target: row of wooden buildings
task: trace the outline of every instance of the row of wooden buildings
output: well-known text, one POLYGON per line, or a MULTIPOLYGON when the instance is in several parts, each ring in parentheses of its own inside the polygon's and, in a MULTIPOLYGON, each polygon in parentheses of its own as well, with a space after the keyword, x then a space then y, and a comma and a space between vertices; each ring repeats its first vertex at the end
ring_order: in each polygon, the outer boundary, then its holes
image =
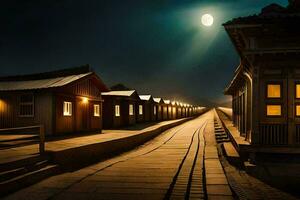
POLYGON ((161 98, 155 98, 151 95, 138 95, 137 91, 133 90, 127 90, 125 91, 111 91, 102 93, 103 103, 103 114, 106 118, 103 118, 103 123, 104 128, 114 128, 131 125, 136 123, 143 122, 149 122, 176 119, 193 116, 200 113, 203 108, 199 107, 195 107, 190 105, 177 102, 172 102, 169 100, 165 100, 161 98))
POLYGON ((82 66, 82 67, 30 75, 0 77, 0 128, 23 127, 37 125, 44 125, 46 135, 87 131, 101 131, 103 127, 109 129, 122 127, 132 125, 136 123, 167 120, 193 116, 201 112, 202 108, 189 105, 160 98, 155 98, 150 95, 139 95, 136 90, 112 91, 107 87, 96 73, 91 70, 89 66, 82 66))

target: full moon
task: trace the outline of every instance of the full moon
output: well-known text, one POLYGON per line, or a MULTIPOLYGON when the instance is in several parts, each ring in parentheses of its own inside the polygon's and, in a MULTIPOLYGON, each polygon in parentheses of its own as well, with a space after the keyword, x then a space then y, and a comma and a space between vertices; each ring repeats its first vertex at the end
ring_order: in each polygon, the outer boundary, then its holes
POLYGON ((205 26, 212 26, 214 21, 214 19, 212 15, 208 14, 204 14, 201 19, 202 24, 205 26))

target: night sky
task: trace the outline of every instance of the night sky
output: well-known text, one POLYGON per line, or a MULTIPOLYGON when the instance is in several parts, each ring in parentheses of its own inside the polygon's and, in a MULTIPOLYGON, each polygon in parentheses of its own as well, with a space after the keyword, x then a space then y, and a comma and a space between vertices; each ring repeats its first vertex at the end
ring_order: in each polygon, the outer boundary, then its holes
POLYGON ((67 0, 49 0, 37 1, 33 0, 11 1, 1 2, 0 11, 1 30, 0 35, 0 76, 41 72, 83 65, 89 63, 109 87, 117 83, 122 83, 131 88, 137 89, 140 94, 150 93, 156 96, 168 97, 172 100, 180 100, 198 104, 217 103, 222 103, 227 101, 222 92, 232 77, 235 69, 239 63, 239 58, 221 24, 235 17, 258 13, 262 7, 274 2, 287 6, 287 0, 165 0, 67 0), (201 16, 204 12, 214 15, 215 21, 213 27, 204 27, 201 23, 201 16))

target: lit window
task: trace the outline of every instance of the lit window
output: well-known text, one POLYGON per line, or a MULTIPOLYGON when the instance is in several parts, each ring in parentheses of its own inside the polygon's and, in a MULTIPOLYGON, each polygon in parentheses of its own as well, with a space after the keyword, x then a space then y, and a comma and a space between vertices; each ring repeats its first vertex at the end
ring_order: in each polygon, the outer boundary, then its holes
POLYGON ((296 98, 300 98, 300 84, 296 84, 296 98))
POLYGON ((173 107, 172 111, 174 115, 176 112, 176 107, 173 107))
POLYGON ((100 105, 98 104, 94 104, 94 115, 95 117, 99 117, 100 115, 100 105))
POLYGON ((63 108, 63 115, 66 116, 72 116, 72 102, 68 102, 64 101, 63 108))
POLYGON ((281 98, 281 85, 279 84, 268 84, 267 87, 267 97, 270 98, 281 98))
POLYGON ((167 107, 163 107, 163 112, 167 112, 167 107))
POLYGON ((24 94, 26 95, 21 95, 20 99, 19 110, 19 116, 22 117, 33 117, 34 115, 34 96, 31 94, 24 94))
POLYGON ((296 116, 300 116, 300 105, 296 105, 296 116))
POLYGON ((267 105, 267 116, 281 116, 281 105, 267 105))
POLYGON ((130 104, 129 107, 129 115, 134 115, 134 111, 133 104, 130 104))
POLYGON ((156 106, 154 106, 153 111, 154 115, 156 115, 157 111, 156 110, 156 106))
POLYGON ((172 111, 172 107, 169 106, 168 108, 168 112, 171 113, 172 111))
POLYGON ((120 105, 115 105, 115 116, 118 117, 120 116, 120 105))
POLYGON ((143 105, 139 105, 139 115, 143 115, 143 105))

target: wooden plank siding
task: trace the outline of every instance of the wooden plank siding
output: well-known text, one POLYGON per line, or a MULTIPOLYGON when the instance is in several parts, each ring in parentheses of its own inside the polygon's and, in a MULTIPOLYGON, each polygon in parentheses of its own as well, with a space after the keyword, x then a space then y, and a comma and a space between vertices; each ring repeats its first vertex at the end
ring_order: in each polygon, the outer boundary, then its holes
POLYGON ((103 96, 104 101, 103 104, 103 114, 105 117, 103 118, 103 122, 104 128, 110 129, 113 128, 117 128, 135 124, 136 122, 136 116, 138 112, 138 108, 137 105, 136 100, 125 97, 107 96, 103 96), (120 107, 120 116, 115 116, 115 105, 119 105, 120 107), (129 105, 132 104, 133 106, 133 115, 129 115, 129 105))
POLYGON ((56 118, 54 126, 55 126, 56 134, 63 133, 73 132, 94 131, 101 131, 102 127, 102 105, 101 92, 95 84, 94 85, 93 76, 76 82, 68 86, 60 88, 55 91, 55 97, 56 101, 55 108, 56 118), (72 102, 72 116, 63 116, 63 105, 64 101, 72 102), (94 116, 94 106, 95 104, 99 105, 100 109, 100 116, 94 116), (83 102, 83 98, 88 98, 86 103, 83 102))
POLYGON ((161 121, 163 118, 163 106, 160 104, 158 104, 156 105, 157 109, 157 114, 156 119, 157 121, 161 121))
POLYGON ((168 106, 169 105, 165 104, 162 106, 163 110, 163 120, 168 120, 168 106))
POLYGON ((45 134, 47 135, 51 134, 52 130, 52 94, 49 92, 38 91, 34 91, 22 92, 17 91, 15 92, 1 92, 0 95, 0 128, 10 128, 14 127, 33 126, 43 124, 45 128, 45 134), (24 94, 32 94, 34 97, 34 115, 31 117, 21 117, 19 114, 20 108, 19 110, 20 96, 24 94))
POLYGON ((136 105, 136 112, 137 110, 136 115, 136 122, 141 123, 139 122, 144 122, 145 120, 145 116, 144 118, 145 112, 145 110, 144 105, 142 101, 138 101, 136 105), (143 107, 143 114, 139 114, 139 105, 142 105, 143 107))

